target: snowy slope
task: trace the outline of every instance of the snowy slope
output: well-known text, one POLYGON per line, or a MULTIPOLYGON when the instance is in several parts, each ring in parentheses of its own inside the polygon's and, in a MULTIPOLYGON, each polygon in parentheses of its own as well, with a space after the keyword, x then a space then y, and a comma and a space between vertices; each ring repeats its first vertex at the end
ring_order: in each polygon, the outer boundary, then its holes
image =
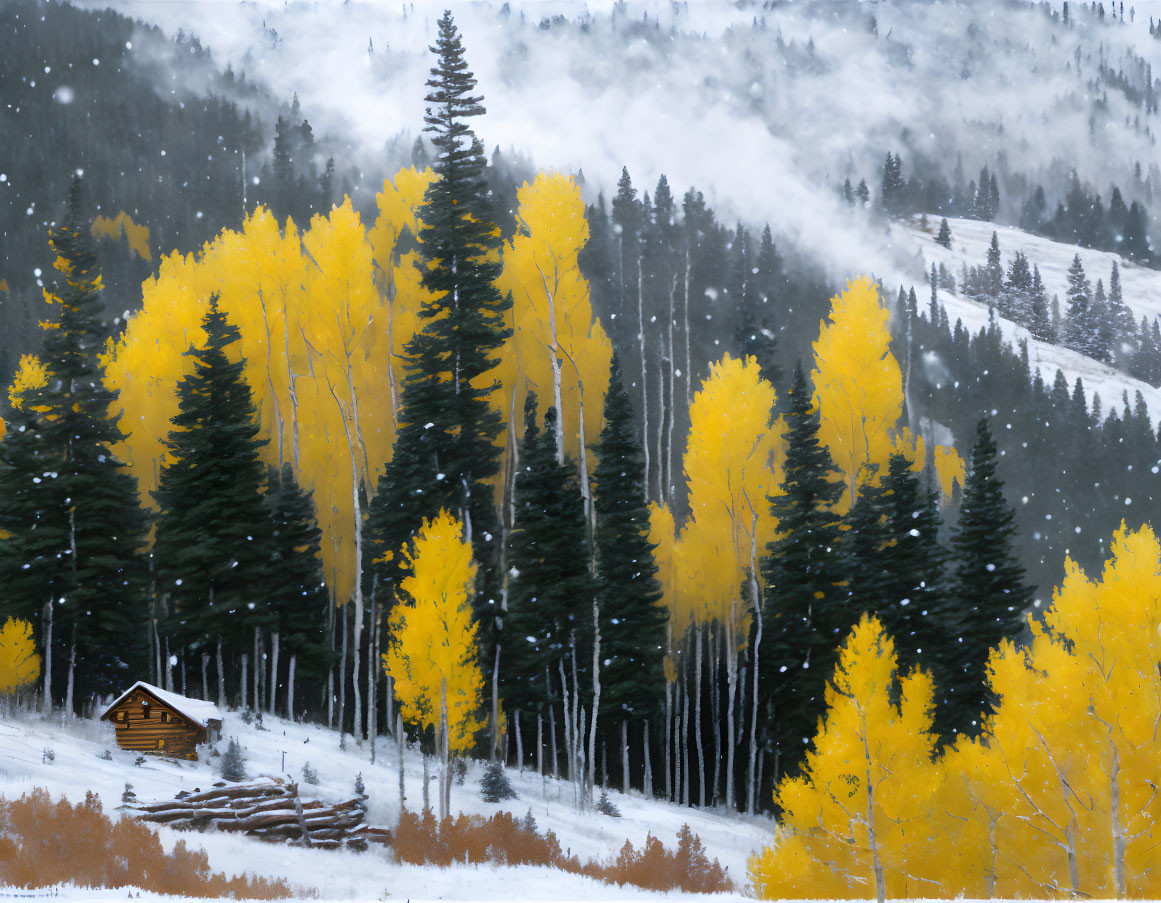
MULTIPOLYGON (((948 219, 953 238, 950 250, 934 242, 935 228, 929 233, 922 232, 917 223, 909 228, 897 226, 892 230, 897 252, 913 255, 901 278, 905 287, 914 284, 921 312, 926 309, 929 296, 927 274, 932 263, 945 265, 959 283, 961 265, 983 266, 993 231, 997 236, 1005 270, 1016 251, 1022 251, 1039 268, 1049 298, 1058 294, 1063 314, 1066 306, 1067 271, 1077 253, 1094 288, 1098 277, 1107 287, 1113 261, 1120 267, 1124 299, 1138 323, 1144 315, 1150 322, 1161 313, 1161 271, 1145 268, 1109 252, 1089 250, 1033 235, 1016 228, 972 220, 948 219)), ((1161 421, 1161 391, 1112 367, 1065 348, 1037 341, 1022 327, 1000 317, 1002 332, 1008 341, 1028 340, 1030 364, 1050 386, 1059 367, 1072 387, 1077 377, 1083 380, 1090 403, 1094 391, 1100 394, 1104 411, 1115 404, 1119 409, 1123 392, 1127 391, 1131 404, 1139 390, 1144 398, 1155 424, 1161 421)), ((938 295, 953 325, 958 317, 973 334, 988 323, 988 306, 942 289, 938 295)), ((893 278, 884 278, 888 295, 893 298, 893 278)), ((929 227, 937 227, 940 217, 928 216, 929 227)))
MULTIPOLYGON (((296 849, 226 834, 192 834, 158 828, 167 847, 179 838, 205 849, 215 870, 287 878, 292 885, 316 888, 323 899, 381 899, 386 890, 392 899, 594 899, 681 898, 616 887, 549 869, 461 866, 443 870, 396 864, 380 848, 361 853, 296 849)), ((481 801, 478 787, 483 765, 472 763, 464 785, 452 785, 452 810, 489 815, 502 809, 522 816, 530 808, 541 830, 555 830, 562 847, 583 858, 614 856, 627 839, 639 847, 650 831, 672 848, 677 830, 687 821, 703 841, 710 856, 720 859, 741 892, 746 888, 746 859, 771 839, 773 821, 683 808, 610 790, 610 797, 623 814, 619 819, 576 811, 570 784, 508 771, 520 799, 495 805, 481 801)), ((218 777, 215 765, 149 758, 143 766, 133 766, 136 754, 118 750, 110 723, 22 715, 0 721, 0 795, 11 797, 38 786, 77 802, 88 789, 99 793, 108 813, 116 808, 127 780, 142 801, 172 798, 179 790, 207 789, 218 777), (52 763, 42 761, 46 747, 55 753, 52 763), (109 749, 111 762, 100 758, 109 749)), ((307 761, 319 773, 320 785, 299 784, 304 796, 334 802, 351 798, 356 773, 362 772, 369 797, 367 822, 393 826, 399 809, 398 758, 390 738, 380 737, 375 764, 371 764, 369 746, 339 748, 338 734, 321 727, 267 717, 265 729, 245 724, 235 712, 225 713, 223 738, 237 737, 244 749, 249 777, 285 774, 298 781, 307 761)), ((404 756, 405 786, 409 808, 422 807, 422 762, 417 752, 409 751, 404 756)), ((431 769, 432 800, 436 792, 436 764, 431 769)))

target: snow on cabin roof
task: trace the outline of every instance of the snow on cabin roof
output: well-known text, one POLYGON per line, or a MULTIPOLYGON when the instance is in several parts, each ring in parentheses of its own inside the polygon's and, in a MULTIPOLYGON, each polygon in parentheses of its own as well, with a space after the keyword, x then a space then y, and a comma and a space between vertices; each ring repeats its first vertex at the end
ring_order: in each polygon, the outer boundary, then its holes
POLYGON ((203 727, 208 727, 210 721, 222 722, 222 715, 216 705, 209 701, 187 697, 167 691, 142 681, 138 681, 109 705, 100 716, 103 718, 135 691, 139 689, 153 696, 159 701, 169 706, 193 722, 203 727))

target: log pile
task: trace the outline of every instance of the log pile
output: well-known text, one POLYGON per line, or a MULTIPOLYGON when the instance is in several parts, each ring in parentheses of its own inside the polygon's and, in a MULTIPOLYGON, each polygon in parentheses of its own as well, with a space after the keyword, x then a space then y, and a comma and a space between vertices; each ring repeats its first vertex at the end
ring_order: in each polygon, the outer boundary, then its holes
POLYGON ((389 829, 364 825, 365 809, 363 799, 356 798, 330 806, 316 800, 303 801, 299 796, 297 783, 289 783, 279 778, 267 778, 247 783, 217 783, 210 791, 194 793, 182 792, 173 800, 150 803, 134 802, 123 807, 142 820, 167 825, 178 829, 203 830, 208 828, 251 835, 265 840, 315 848, 365 850, 369 843, 389 845, 392 834, 389 829))

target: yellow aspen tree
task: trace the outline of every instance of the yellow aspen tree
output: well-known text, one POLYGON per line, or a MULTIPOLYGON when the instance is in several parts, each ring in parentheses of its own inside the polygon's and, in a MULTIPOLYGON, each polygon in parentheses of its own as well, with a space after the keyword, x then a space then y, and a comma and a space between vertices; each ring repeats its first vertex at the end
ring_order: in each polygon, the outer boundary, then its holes
POLYGON ((920 670, 899 676, 894 644, 877 619, 865 614, 842 648, 835 674, 826 691, 827 711, 801 776, 781 782, 774 797, 784 814, 772 847, 751 858, 749 872, 761 898, 875 897, 881 903, 887 897, 944 896, 944 888, 928 871, 934 869, 929 850, 929 806, 939 778, 931 762, 935 739, 932 729, 933 686, 929 674, 920 670))
POLYGON ((420 225, 418 216, 427 189, 436 177, 430 167, 421 172, 411 168, 403 168, 390 180, 385 180, 382 192, 376 194, 377 216, 374 226, 368 230, 367 237, 372 249, 375 285, 388 310, 386 342, 390 351, 386 363, 387 388, 390 394, 393 432, 397 427, 396 415, 399 409, 402 375, 399 359, 406 344, 419 327, 419 312, 427 292, 422 286, 419 265, 420 258, 417 250, 402 251, 406 235, 418 240, 420 225))
POLYGON ((588 285, 578 267, 578 255, 588 241, 589 231, 580 190, 571 177, 555 173, 541 173, 518 189, 518 232, 503 249, 503 268, 497 284, 502 293, 511 293, 514 302, 510 314, 513 333, 503 354, 501 381, 504 385, 498 401, 507 417, 509 409, 521 410, 529 388, 542 397, 551 397, 558 412, 556 441, 559 462, 567 455, 583 460, 586 441, 598 436, 602 415, 604 390, 612 357, 612 345, 592 310, 588 285))
POLYGON ((23 689, 31 686, 39 679, 41 670, 41 657, 37 651, 31 624, 26 620, 9 617, 0 629, 0 695, 12 697, 23 689))
MULTIPOLYGON (((912 460, 917 471, 925 465, 925 450, 922 438, 898 427, 904 404, 903 378, 899 365, 890 350, 889 313, 881 303, 875 283, 864 276, 848 282, 847 290, 833 298, 829 320, 821 322, 819 339, 814 343, 815 365, 812 378, 820 414, 820 436, 845 479, 847 491, 843 504, 850 507, 864 482, 876 483, 887 472, 890 456, 898 450, 912 460)), ((935 453, 943 492, 950 496, 952 478, 958 474, 962 485, 963 465, 954 449, 939 447, 935 453)))
POLYGON ((464 537, 463 524, 444 510, 434 520, 425 522, 408 549, 402 550, 411 572, 401 583, 402 600, 392 612, 390 623, 393 641, 389 651, 382 656, 383 666, 394 681, 404 719, 425 729, 434 728, 441 760, 440 818, 448 816, 450 788, 448 756, 469 750, 482 723, 479 716, 483 679, 477 657, 477 627, 472 618, 471 602, 476 570, 470 543, 464 537))
POLYGON ((734 806, 735 707, 739 650, 748 636, 747 624, 761 606, 757 576, 759 552, 774 538, 776 526, 767 500, 780 483, 779 445, 782 432, 771 425, 775 394, 773 386, 761 378, 755 358, 735 359, 728 354, 712 368, 690 407, 691 428, 684 460, 691 516, 686 528, 714 552, 700 560, 714 572, 706 597, 715 607, 714 617, 724 627, 727 671, 726 722, 727 734, 726 805, 734 806))

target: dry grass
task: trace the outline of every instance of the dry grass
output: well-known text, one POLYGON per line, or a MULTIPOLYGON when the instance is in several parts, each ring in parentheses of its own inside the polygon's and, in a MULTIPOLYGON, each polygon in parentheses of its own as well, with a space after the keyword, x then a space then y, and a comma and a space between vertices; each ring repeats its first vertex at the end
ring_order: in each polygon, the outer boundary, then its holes
POLYGON ((463 815, 438 821, 429 809, 419 814, 408 810, 404 812, 391 842, 397 861, 413 864, 447 866, 454 862, 546 866, 577 874, 583 874, 611 884, 626 885, 661 891, 678 890, 697 893, 711 893, 732 890, 731 882, 717 860, 710 861, 699 838, 685 824, 678 833, 676 850, 669 852, 657 837, 649 835, 640 851, 627 840, 617 857, 609 862, 590 861, 583 864, 574 856, 565 856, 553 831, 540 834, 523 826, 522 822, 504 811, 489 817, 463 815))
POLYGON ((279 899, 293 895, 286 883, 263 878, 231 877, 212 872, 205 852, 186 848, 184 841, 178 841, 172 853, 165 853, 155 831, 131 819, 113 821, 103 813, 99 797, 91 792, 74 807, 63 797, 54 803, 46 790, 39 788, 12 802, 0 796, 0 883, 28 888, 51 886, 69 882, 82 887, 137 887, 149 891, 180 896, 279 899))

